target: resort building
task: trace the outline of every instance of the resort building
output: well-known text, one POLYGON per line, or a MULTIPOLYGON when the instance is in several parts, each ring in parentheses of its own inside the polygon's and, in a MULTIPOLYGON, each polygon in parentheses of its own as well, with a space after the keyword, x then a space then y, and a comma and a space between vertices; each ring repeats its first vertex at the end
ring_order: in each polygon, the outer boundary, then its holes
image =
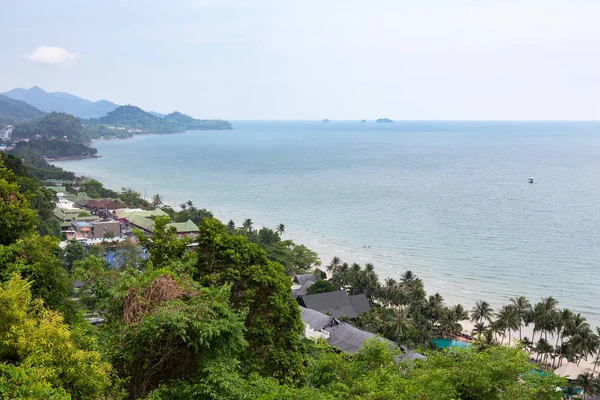
POLYGON ((368 299, 365 294, 349 296, 343 289, 338 291, 308 295, 303 295, 297 296, 297 301, 300 306, 330 315, 335 318, 339 318, 344 317, 352 319, 356 319, 363 313, 370 309, 370 305, 368 299))
POLYGON ((94 215, 86 216, 80 216, 81 213, 85 211, 85 210, 78 208, 58 208, 58 207, 54 209, 54 217, 58 220, 61 227, 61 231, 65 232, 68 231, 73 230, 72 227, 73 222, 90 222, 99 220, 99 217, 94 215))
MULTIPOLYGON (((151 235, 154 227, 154 218, 158 216, 168 216, 165 212, 159 209, 152 210, 132 209, 119 209, 112 212, 113 217, 123 224, 125 232, 129 233, 132 228, 141 229, 146 234, 151 235)), ((171 223, 166 226, 175 228, 179 237, 188 236, 196 236, 199 232, 199 227, 190 220, 185 222, 171 223)))
MULTIPOLYGON (((347 323, 341 321, 333 317, 311 309, 301 307, 301 318, 305 326, 303 334, 306 338, 313 339, 325 339, 329 345, 349 354, 354 354, 360 349, 366 340, 373 339, 377 339, 388 343, 395 348, 397 344, 372 333, 358 329, 347 323)), ((420 354, 415 352, 404 346, 400 346, 402 353, 395 361, 402 361, 420 359, 426 359, 426 357, 420 354)))
POLYGON ((13 132, 14 127, 11 125, 5 125, 0 131, 0 141, 7 142, 11 142, 12 130, 13 132))

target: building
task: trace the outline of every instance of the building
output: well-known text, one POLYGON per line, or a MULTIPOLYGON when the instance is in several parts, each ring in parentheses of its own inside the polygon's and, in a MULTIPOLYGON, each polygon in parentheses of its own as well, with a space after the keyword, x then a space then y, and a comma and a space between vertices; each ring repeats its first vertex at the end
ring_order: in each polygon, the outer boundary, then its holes
POLYGON ((0 141, 7 142, 11 142, 12 134, 12 132, 14 128, 12 125, 5 125, 0 131, 0 141))
MULTIPOLYGON (((376 339, 389 343, 391 347, 396 347, 397 344, 370 332, 364 331, 323 313, 310 309, 301 307, 301 318, 305 326, 303 334, 306 338, 315 339, 324 339, 331 346, 341 351, 353 354, 357 352, 367 340, 376 339)), ((404 346, 399 346, 402 352, 396 359, 397 362, 421 359, 426 359, 426 357, 404 346)))
POLYGON ((85 211, 85 210, 78 208, 62 208, 56 207, 53 212, 56 219, 58 220, 61 227, 61 231, 65 232, 68 231, 73 230, 72 227, 73 221, 78 222, 76 221, 89 222, 99 220, 99 216, 80 216, 81 213, 85 211))
POLYGON ((338 291, 308 295, 303 295, 296 297, 300 306, 328 314, 335 318, 346 317, 352 319, 356 319, 363 313, 370 309, 370 305, 368 299, 365 294, 349 296, 345 291, 339 290, 338 291))
POLYGON ((112 218, 112 211, 116 210, 121 209, 127 205, 119 199, 103 198, 105 199, 92 199, 81 203, 80 206, 88 210, 93 214, 101 216, 103 218, 112 218))
POLYGON ((90 238, 104 238, 108 235, 114 237, 121 237, 121 226, 120 222, 112 220, 107 221, 96 221, 91 224, 92 229, 90 238))
MULTIPOLYGON (((158 216, 168 216, 165 212, 159 209, 152 210, 130 209, 122 209, 118 210, 114 210, 112 214, 114 218, 121 222, 124 225, 126 232, 133 228, 142 230, 146 234, 151 235, 154 227, 154 218, 158 216)), ((194 236, 198 234, 199 230, 198 226, 188 219, 186 222, 170 223, 166 227, 174 227, 179 237, 188 236, 194 236)))

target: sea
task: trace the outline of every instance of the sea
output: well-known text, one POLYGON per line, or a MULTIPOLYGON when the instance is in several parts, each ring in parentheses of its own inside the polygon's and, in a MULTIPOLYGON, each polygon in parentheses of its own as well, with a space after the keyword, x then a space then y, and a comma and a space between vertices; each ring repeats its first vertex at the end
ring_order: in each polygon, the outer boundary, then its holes
POLYGON ((593 325, 600 325, 600 122, 438 122, 398 121, 388 124, 352 121, 234 121, 232 131, 193 131, 170 135, 140 135, 131 139, 94 142, 100 158, 53 163, 70 171, 98 179, 111 189, 133 188, 149 199, 158 192, 174 207, 190 199, 198 207, 210 209, 221 221, 233 220, 239 225, 249 217, 256 227, 285 225, 285 236, 318 252, 324 266, 336 255, 348 263, 373 263, 380 279, 397 278, 408 269, 424 280, 428 293, 440 292, 448 304, 460 303, 469 310, 477 300, 486 300, 496 309, 516 296, 525 296, 533 303, 548 295, 557 298, 560 306, 582 313, 593 325))

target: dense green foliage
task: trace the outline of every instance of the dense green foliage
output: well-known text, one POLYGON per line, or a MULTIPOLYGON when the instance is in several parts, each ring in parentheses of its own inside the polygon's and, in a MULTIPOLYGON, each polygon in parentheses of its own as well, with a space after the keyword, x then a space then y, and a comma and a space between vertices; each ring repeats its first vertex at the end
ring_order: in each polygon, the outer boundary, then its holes
POLYGON ((215 130, 232 129, 230 122, 219 120, 199 120, 176 111, 163 117, 162 119, 173 131, 198 130, 215 130))
POLYGON ((4 173, 0 172, 0 176, 10 183, 17 183, 19 192, 25 196, 29 202, 29 207, 36 211, 38 218, 36 222, 38 232, 42 235, 60 236, 60 226, 54 216, 53 211, 55 204, 55 200, 53 192, 41 186, 40 181, 31 175, 31 170, 23 165, 21 160, 11 155, 0 153, 0 169, 5 168, 4 173))
POLYGON ((32 139, 27 142, 18 142, 15 147, 14 151, 17 153, 31 153, 35 152, 46 158, 77 157, 84 156, 91 156, 96 155, 97 151, 96 149, 80 143, 73 142, 62 140, 32 139))
POLYGON ((16 125, 15 124, 33 119, 42 117, 44 113, 36 108, 22 101, 12 99, 4 95, 0 95, 0 129, 3 125, 8 124, 16 125))
POLYGON ((94 179, 89 178, 85 177, 77 178, 76 184, 80 189, 80 191, 85 192, 89 197, 94 198, 117 198, 119 194, 113 190, 105 188, 102 183, 94 179))
MULTIPOLYGON (((188 215, 200 215, 200 235, 194 238, 179 238, 166 217, 156 217, 152 238, 136 231, 137 239, 148 257, 143 259, 134 243, 124 243, 118 268, 109 269, 101 256, 119 246, 105 244, 85 249, 73 242, 60 252, 57 239, 34 233, 35 213, 19 187, 18 176, 28 176, 27 167, 15 162, 12 169, 0 168, 0 221, 9 221, 15 233, 4 237, 0 245, 0 398, 65 399, 333 399, 476 399, 507 400, 560 399, 555 387, 565 385, 563 378, 534 374, 526 352, 517 347, 500 346, 492 341, 478 341, 471 350, 424 351, 428 359, 396 363, 397 351, 381 340, 368 341, 355 355, 341 353, 323 343, 300 339, 304 328, 297 303, 291 298, 291 280, 273 249, 283 245, 288 250, 299 247, 281 239, 286 228, 281 224, 276 231, 266 228, 255 231, 249 219, 238 230, 232 222, 225 226, 204 211, 197 209, 188 215), (105 321, 96 328, 85 321, 83 315, 101 317, 105 321), (72 283, 76 278, 85 284, 75 295, 72 283), (27 218, 11 220, 12 214, 28 215, 29 209, 33 223, 27 218), (189 250, 192 239, 196 244, 195 250, 189 250)), ((381 305, 362 315, 356 324, 403 343, 426 343, 434 333, 452 334, 468 314, 460 306, 445 306, 440 295, 426 296, 421 280, 408 271, 398 281, 388 280, 380 285, 372 265, 348 265, 335 258, 328 267, 332 277, 323 285, 366 295, 381 305)), ((599 353, 598 335, 586 331, 583 317, 565 315, 563 328, 572 360, 599 353)), ((549 298, 531 308, 533 321, 542 336, 559 326, 555 299, 549 298)), ((313 253, 289 261, 299 270, 314 268, 318 261, 313 253)), ((494 321, 491 310, 482 303, 475 305, 472 317, 478 321, 494 321)), ((580 385, 593 394, 595 378, 581 376, 580 385)), ((513 310, 499 311, 496 319, 514 321, 513 310)), ((125 190, 120 195, 135 201, 135 194, 125 190)), ((522 315, 530 315, 525 305, 522 315)))
POLYGON ((22 123, 16 126, 12 134, 14 139, 21 138, 34 138, 38 135, 45 138, 52 139, 66 139, 72 142, 79 143, 85 143, 89 138, 79 119, 73 116, 68 114, 53 112, 43 117, 32 121, 22 123))

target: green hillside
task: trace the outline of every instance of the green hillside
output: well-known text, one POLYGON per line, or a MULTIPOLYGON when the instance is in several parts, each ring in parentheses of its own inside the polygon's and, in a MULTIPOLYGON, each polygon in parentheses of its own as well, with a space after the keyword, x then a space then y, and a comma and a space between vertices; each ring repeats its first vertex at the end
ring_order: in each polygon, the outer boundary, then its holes
POLYGON ((89 140, 89 138, 79 119, 69 114, 59 113, 54 112, 41 118, 34 120, 22 123, 16 126, 13 132, 13 138, 33 138, 39 135, 44 138, 53 139, 65 139, 77 143, 83 143, 89 140))
POLYGON ((14 125, 18 123, 36 118, 42 117, 45 113, 34 107, 20 100, 15 100, 3 95, 0 95, 0 125, 10 124, 14 125))
POLYGON ((172 133, 181 132, 187 130, 215 130, 232 129, 231 124, 226 121, 218 120, 199 120, 178 112, 173 112, 162 119, 135 106, 128 105, 119 107, 104 117, 94 120, 89 120, 86 123, 97 128, 92 130, 99 136, 123 136, 123 128, 130 130, 138 130, 144 133, 172 133))

